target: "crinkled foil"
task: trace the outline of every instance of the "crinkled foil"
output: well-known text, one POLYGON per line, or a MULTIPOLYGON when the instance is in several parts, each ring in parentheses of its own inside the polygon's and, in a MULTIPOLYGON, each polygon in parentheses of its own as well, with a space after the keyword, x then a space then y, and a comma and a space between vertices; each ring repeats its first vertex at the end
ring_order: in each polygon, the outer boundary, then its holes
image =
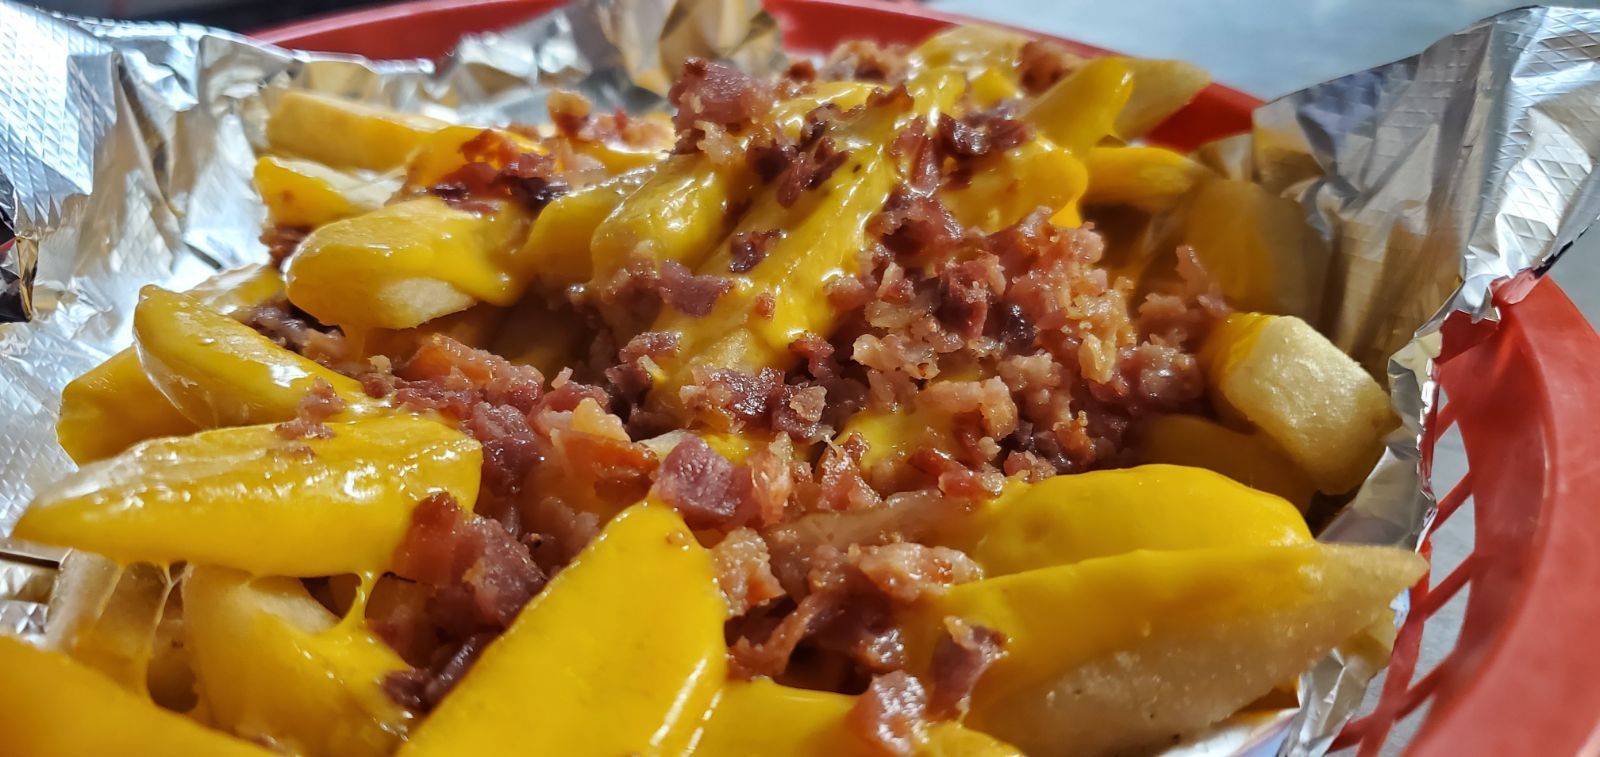
MULTIPOLYGON (((189 25, 108 23, 55 17, 0 0, 0 51, 28 51, 0 59, 0 214, 17 229, 17 248, 0 263, 1 307, 0 327, 0 412, 9 444, 0 448, 0 534, 9 528, 35 489, 71 468, 52 434, 61 388, 71 379, 125 344, 136 291, 146 282, 184 287, 218 267, 264 258, 257 236, 264 213, 249 181, 267 102, 285 88, 306 88, 469 123, 540 120, 552 86, 581 88, 602 104, 637 110, 659 105, 677 62, 688 54, 723 55, 759 71, 781 60, 775 25, 754 0, 585 0, 517 28, 468 38, 443 62, 388 62, 288 51, 223 32, 189 25)), ((1444 317, 1457 312, 1493 322, 1492 283, 1524 271, 1542 273, 1600 212, 1592 171, 1600 140, 1600 11, 1531 8, 1495 16, 1436 43, 1418 56, 1309 88, 1258 109, 1253 131, 1217 151, 1236 172, 1300 202, 1322 243, 1309 261, 1323 267, 1318 326, 1375 372, 1387 371, 1402 422, 1377 469, 1322 538, 1415 547, 1428 527, 1435 502, 1418 453, 1424 420, 1437 397, 1432 373, 1444 317)), ((1171 751, 1186 754, 1260 753, 1280 740, 1283 754, 1319 754, 1350 715, 1377 664, 1336 653, 1304 677, 1299 715, 1253 713, 1171 751)), ((44 605, 4 591, 8 579, 36 595, 42 585, 36 568, 0 576, 0 632, 37 637, 44 625, 44 605)))

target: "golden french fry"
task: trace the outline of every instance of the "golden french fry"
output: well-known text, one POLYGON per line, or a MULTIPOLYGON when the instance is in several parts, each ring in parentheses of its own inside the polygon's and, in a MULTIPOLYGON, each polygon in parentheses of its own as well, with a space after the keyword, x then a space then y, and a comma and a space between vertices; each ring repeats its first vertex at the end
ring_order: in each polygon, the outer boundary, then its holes
POLYGON ((318 382, 326 382, 353 411, 371 405, 359 383, 277 345, 249 327, 200 304, 194 297, 148 286, 141 291, 141 300, 134 313, 134 333, 139 360, 152 384, 188 419, 205 428, 283 421, 296 417, 298 406, 318 382))
POLYGON ((1123 58, 1133 72, 1134 82, 1133 92, 1126 105, 1116 119, 1115 125, 1116 135, 1125 140, 1132 140, 1142 136, 1193 100, 1211 81, 1205 70, 1184 61, 1159 59, 1123 58))
POLYGON ((189 563, 231 567, 261 575, 318 576, 381 570, 388 566, 409 525, 412 508, 433 492, 445 492, 467 507, 476 501, 483 452, 477 442, 438 422, 407 414, 327 424, 330 438, 285 439, 271 426, 234 427, 142 442, 118 456, 88 465, 37 496, 15 527, 17 538, 92 551, 122 562, 189 563))
POLYGON ((184 582, 185 642, 190 650, 206 711, 217 726, 244 738, 275 744, 295 754, 361 757, 391 754, 411 717, 381 690, 383 677, 409 667, 361 622, 343 622, 317 602, 297 579, 275 577, 252 579, 249 575, 221 568, 196 567, 184 582))
POLYGON ((1236 312, 1208 336, 1201 355, 1214 405, 1255 425, 1305 471, 1320 490, 1334 495, 1352 490, 1362 482, 1381 454, 1383 436, 1398 424, 1384 389, 1357 363, 1300 318, 1236 312))
POLYGON ((398 189, 399 183, 389 178, 363 179, 308 160, 270 156, 258 159, 254 172, 255 183, 266 207, 269 222, 282 226, 312 229, 333 221, 359 214, 379 207, 398 189))
POLYGON ((1424 573, 1425 558, 1394 548, 1310 544, 1175 551, 1140 551, 961 584, 915 608, 906 623, 908 656, 915 668, 927 663, 936 629, 951 615, 1005 634, 1007 655, 987 670, 976 688, 967 724, 1015 744, 1031 755, 1098 754, 1142 749, 1221 720, 1313 663, 1317 658, 1385 613, 1390 600, 1424 573))
POLYGON ((5 670, 7 685, 0 687, 0 752, 19 757, 80 757, 84 755, 161 755, 165 757, 269 757, 276 753, 211 730, 179 714, 166 711, 137 694, 128 691, 105 676, 58 653, 35 648, 15 638, 0 635, 0 670, 5 670), (93 723, 85 723, 85 713, 92 713, 93 723))
POLYGON ((1229 304, 1238 309, 1292 315, 1306 315, 1313 305, 1310 278, 1304 249, 1310 233, 1299 203, 1271 194, 1257 184, 1241 180, 1221 179, 1202 182, 1190 199, 1183 242, 1193 247, 1197 258, 1222 291, 1229 304))
POLYGON ((517 263, 514 253, 526 234, 529 214, 509 203, 485 201, 486 210, 457 209, 434 197, 422 197, 392 204, 374 211, 323 226, 307 237, 285 267, 289 300, 322 321, 359 329, 376 328, 405 329, 483 302, 504 306, 515 303, 527 286, 532 273, 517 263))
POLYGON ((722 632, 726 606, 717 586, 711 557, 672 509, 649 504, 635 506, 618 515, 521 613, 509 630, 484 651, 470 672, 401 748, 398 755, 521 754, 601 755, 685 753, 726 674, 726 649, 722 632), (544 684, 531 690, 526 684, 533 675, 544 684))
POLYGON ((299 90, 291 90, 281 94, 271 108, 266 127, 268 147, 275 152, 309 159, 336 168, 350 168, 386 171, 402 166, 411 152, 431 134, 447 126, 444 122, 414 114, 406 114, 345 99, 299 90))
POLYGON ((1022 119, 1034 126, 1043 136, 1073 155, 1082 156, 1106 138, 1116 136, 1115 122, 1129 100, 1134 87, 1133 69, 1125 58, 1097 58, 1078 68, 1036 98, 1022 113, 1022 119))
POLYGON ((1140 462, 1200 467, 1217 472, 1255 489, 1277 495, 1304 510, 1315 491, 1315 486, 1291 459, 1260 431, 1242 432, 1203 417, 1188 415, 1160 415, 1146 421, 1135 454, 1140 462))
POLYGON ((1209 169, 1183 155, 1164 148, 1115 146, 1092 148, 1085 160, 1088 177, 1087 190, 1083 198, 1084 204, 1105 204, 1130 205, 1151 213, 1160 213, 1173 209, 1201 181, 1213 175, 1209 169))

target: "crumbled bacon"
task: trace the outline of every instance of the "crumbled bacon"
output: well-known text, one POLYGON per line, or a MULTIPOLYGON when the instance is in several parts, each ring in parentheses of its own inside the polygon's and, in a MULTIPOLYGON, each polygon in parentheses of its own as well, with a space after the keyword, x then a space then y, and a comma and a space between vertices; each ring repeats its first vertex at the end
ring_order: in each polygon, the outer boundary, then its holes
POLYGON ((1032 138, 1032 131, 1025 122, 995 113, 980 112, 965 117, 959 120, 947 114, 941 114, 938 124, 939 146, 945 154, 958 159, 969 159, 1005 151, 1023 144, 1032 138))
POLYGON ((557 158, 553 155, 524 150, 501 132, 486 128, 461 146, 460 151, 466 162, 460 167, 426 188, 427 192, 463 208, 478 209, 482 200, 497 198, 509 199, 531 210, 538 210, 568 190, 569 186, 558 166, 557 158))
POLYGON ((697 436, 689 435, 678 443, 662 462, 659 474, 650 492, 653 497, 677 510, 691 528, 699 529, 721 527, 733 521, 738 514, 741 502, 748 498, 751 484, 748 470, 739 468, 697 436))
POLYGON ((769 552, 766 544, 755 530, 741 527, 730 532, 711 551, 717 574, 719 586, 729 605, 729 618, 743 615, 751 609, 783 596, 785 592, 771 572, 769 552))
POLYGON ((772 291, 766 290, 757 295, 752 304, 751 314, 758 318, 769 321, 775 317, 776 309, 776 296, 772 291))
POLYGON ((852 79, 881 82, 894 84, 904 80, 908 66, 908 49, 900 45, 884 46, 870 40, 850 40, 839 45, 831 53, 818 75, 821 79, 830 80, 852 79))
POLYGON ((656 360, 677 354, 679 338, 676 332, 650 331, 636 335, 619 351, 617 364, 605 370, 605 376, 624 398, 638 398, 652 385, 651 370, 656 360))
POLYGON ((519 610, 544 584, 547 578, 533 561, 527 549, 496 521, 476 516, 464 520, 460 508, 448 494, 436 493, 425 498, 413 511, 411 525, 394 557, 392 569, 398 575, 431 588, 429 612, 453 638, 463 639, 478 633, 499 631, 509 626, 519 610))
POLYGON ((778 189, 776 197, 780 205, 787 208, 799 200, 803 192, 817 189, 831 177, 833 173, 846 163, 850 151, 838 149, 830 136, 821 136, 812 147, 799 153, 794 160, 776 180, 778 189))
POLYGON ((270 224, 263 230, 259 240, 266 246, 271 264, 275 268, 281 269, 285 261, 297 250, 299 245, 312 229, 306 226, 290 226, 270 224))
POLYGON ((1080 65, 1083 59, 1054 43, 1042 40, 1031 40, 1022 46, 1019 52, 1017 64, 1024 89, 1030 95, 1040 94, 1080 65))
POLYGON ((281 295, 267 301, 234 313, 234 317, 280 346, 332 369, 347 373, 358 369, 358 358, 341 332, 318 323, 314 318, 295 307, 281 295))
POLYGON ((1005 636, 998 631, 954 617, 946 617, 940 638, 935 644, 929 671, 931 691, 928 703, 928 716, 938 719, 959 720, 965 716, 970 706, 972 693, 984 672, 1005 655, 1005 636))
POLYGON ((316 378, 307 392, 297 405, 296 418, 277 425, 274 429, 277 434, 286 439, 332 438, 333 432, 324 422, 346 409, 346 403, 335 391, 333 386, 324 379, 316 378))
POLYGON ((867 230, 881 241, 883 245, 898 256, 913 258, 949 251, 963 236, 962 226, 935 195, 914 193, 905 187, 899 187, 890 195, 882 211, 869 221, 867 230))
POLYGON ((870 507, 878 504, 881 496, 864 480, 860 467, 861 459, 867 448, 867 443, 859 433, 853 433, 840 444, 830 444, 824 451, 817 468, 818 497, 817 501, 820 509, 835 510, 849 510, 870 507))
POLYGON ((733 273, 746 273, 754 269, 766 256, 771 247, 782 237, 782 231, 777 229, 746 231, 735 233, 731 240, 731 261, 728 269, 733 273))
POLYGON ((393 701, 412 712, 425 714, 434 709, 468 671, 483 649, 495 638, 494 634, 485 633, 473 635, 460 644, 440 647, 427 666, 392 672, 383 679, 381 686, 383 691, 393 701))
POLYGON ((935 139, 927 130, 927 119, 919 116, 904 130, 897 135, 890 147, 890 153, 900 161, 901 175, 908 177, 907 186, 917 194, 927 194, 935 190, 939 184, 942 158, 935 139))
POLYGON ((852 546, 848 554, 850 560, 877 589, 896 603, 909 604, 926 596, 942 594, 947 587, 976 580, 982 577, 982 569, 963 552, 945 547, 931 547, 912 542, 898 542, 879 546, 852 546))
POLYGON ((693 129, 700 122, 710 123, 731 131, 737 131, 763 112, 770 99, 761 92, 762 85, 749 75, 728 62, 689 58, 684 64, 678 79, 669 90, 668 98, 676 109, 673 122, 680 131, 693 129))
POLYGON ((866 691, 858 697, 847 718, 850 728, 885 755, 912 755, 924 731, 928 704, 928 696, 921 682, 903 671, 896 671, 883 675, 874 677, 866 691))
POLYGON ((734 282, 730 279, 713 275, 694 275, 684 266, 676 261, 668 260, 661 265, 659 289, 662 300, 665 304, 687 315, 695 317, 703 317, 709 314, 719 298, 732 290, 734 282))

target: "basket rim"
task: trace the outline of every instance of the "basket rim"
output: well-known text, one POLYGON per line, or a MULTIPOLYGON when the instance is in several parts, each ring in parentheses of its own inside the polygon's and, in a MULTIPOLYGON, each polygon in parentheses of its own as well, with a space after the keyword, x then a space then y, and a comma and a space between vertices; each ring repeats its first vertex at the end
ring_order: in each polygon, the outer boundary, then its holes
MULTIPOLYGON (((1583 390, 1600 384, 1600 335, 1553 280, 1524 280, 1499 288, 1496 298, 1505 315, 1497 335, 1503 352, 1529 362, 1535 382, 1525 405, 1516 409, 1535 418, 1549 443, 1537 506, 1536 537, 1510 606, 1527 611, 1489 621, 1500 626, 1484 642, 1476 664, 1431 711, 1406 751, 1417 754, 1442 755, 1506 753, 1574 753, 1600 745, 1600 684, 1600 658, 1576 654, 1600 626, 1600 604, 1575 601, 1570 587, 1600 586, 1600 529, 1588 500, 1600 487, 1600 435, 1592 433, 1591 419, 1600 419, 1600 394, 1583 390), (1567 728, 1518 728, 1518 723, 1550 723, 1552 711, 1565 718, 1567 728)), ((500 13, 502 23, 478 29, 486 32, 559 7, 560 0, 410 0, 389 5, 330 14, 262 30, 252 36, 286 46, 326 44, 331 38, 360 29, 470 11, 500 13)), ((878 37, 886 20, 907 22, 917 29, 985 21, 888 0, 765 0, 764 5, 790 30, 799 16, 823 15, 842 23, 830 32, 835 42, 853 35, 878 37)), ((1152 140, 1192 147, 1195 125, 1213 137, 1248 129, 1251 112, 1263 102, 1254 96, 1214 83, 1190 106, 1152 134, 1152 140)), ((1014 26, 999 25, 1036 38, 1050 39, 1087 55, 1109 54, 1103 48, 1014 26)))

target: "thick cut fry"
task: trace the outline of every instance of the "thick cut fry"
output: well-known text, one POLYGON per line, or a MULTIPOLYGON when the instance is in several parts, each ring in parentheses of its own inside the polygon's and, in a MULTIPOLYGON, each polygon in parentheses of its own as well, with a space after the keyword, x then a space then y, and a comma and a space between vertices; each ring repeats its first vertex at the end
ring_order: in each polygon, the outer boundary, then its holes
POLYGON ((1022 114, 1022 118, 1033 126, 1045 137, 1074 155, 1083 156, 1103 139, 1116 135, 1115 122, 1128 100, 1134 88, 1133 71, 1126 58, 1099 58, 1085 64, 1058 82, 1032 102, 1022 114))
MULTIPOLYGON (((63 390, 61 411, 57 426, 58 441, 76 463, 81 464, 109 457, 144 439, 189 433, 199 428, 187 418, 149 381, 133 347, 121 351, 68 384, 63 390)), ((270 267, 255 265, 222 272, 196 287, 189 293, 224 314, 260 303, 282 292, 282 277, 270 267)))
POLYGON ((394 415, 330 424, 331 438, 283 439, 272 426, 228 428, 141 443, 116 457, 88 465, 38 496, 16 525, 15 535, 26 540, 89 550, 123 562, 146 561, 166 565, 178 561, 235 568, 259 575, 316 576, 384 570, 405 534, 413 507, 432 492, 447 492, 466 507, 476 501, 482 456, 478 443, 445 425, 415 416, 394 415))
POLYGON ((1171 551, 1203 548, 1288 545, 1312 541, 1300 512, 1281 498, 1251 489, 1219 474, 1204 469, 1167 465, 1146 466, 1053 477, 1035 484, 1013 484, 1007 491, 969 517, 946 527, 943 541, 967 552, 993 577, 1141 550, 1171 551))
POLYGON ((957 188, 943 190, 942 198, 949 209, 963 225, 975 226, 989 234, 1016 223, 1039 206, 1051 209, 1058 225, 1075 226, 1082 222, 1077 207, 1092 179, 1080 160, 1068 151, 1043 140, 1035 139, 1006 152, 985 157, 975 169, 971 181, 957 188))
POLYGON ((371 757, 392 753, 410 717, 381 690, 383 677, 409 667, 361 622, 344 623, 313 599, 299 580, 279 577, 252 579, 248 575, 225 569, 197 566, 184 582, 185 642, 191 652, 206 711, 217 726, 244 738, 275 744, 298 756, 371 757))
POLYGON ((183 716, 162 709, 97 672, 56 653, 34 648, 16 639, 0 635, 0 668, 5 674, 6 685, 0 686, 0 752, 12 757, 82 757, 86 755, 130 755, 170 757, 270 757, 274 752, 208 729, 183 716))
POLYGON ((300 90, 292 90, 282 94, 273 106, 267 122, 266 135, 269 148, 273 151, 310 159, 332 167, 385 171, 401 167, 409 155, 428 135, 445 127, 446 123, 424 116, 401 113, 352 101, 300 90))
POLYGON ((1018 54, 1030 39, 1019 33, 981 24, 961 24, 941 30, 919 44, 912 50, 911 59, 914 65, 923 67, 948 66, 962 69, 969 75, 974 76, 986 71, 998 71, 1015 77, 1018 54))
POLYGON ((521 613, 508 632, 488 646, 465 677, 398 752, 401 756, 482 754, 673 755, 685 753, 727 671, 723 631, 725 604, 717 587, 712 559, 676 514, 665 506, 639 505, 622 512, 521 613))
POLYGON ((752 178, 743 168, 714 167, 703 154, 673 156, 662 162, 654 175, 615 208, 596 229, 590 245, 593 257, 592 288, 602 288, 637 255, 659 262, 675 261, 695 269, 723 237, 732 206, 748 195, 752 178))
POLYGON ((383 355, 395 360, 402 360, 410 356, 421 346, 437 336, 443 336, 473 348, 485 348, 508 316, 510 309, 480 304, 466 310, 439 317, 413 328, 398 330, 376 329, 366 334, 364 353, 368 355, 383 355))
MULTIPOLYGON (((729 682, 722 690, 693 754, 697 757, 807 757, 818 754, 833 757, 870 757, 881 753, 881 747, 867 743, 847 721, 856 698, 842 694, 781 686, 766 678, 744 682, 729 682)), ((914 753, 922 757, 1014 757, 1021 754, 1015 748, 953 722, 940 722, 930 726, 914 753)))
POLYGON ((1211 333, 1201 353, 1214 405, 1257 426, 1309 475, 1320 490, 1332 494, 1346 493, 1360 484, 1381 455, 1383 436, 1397 425, 1386 391, 1357 363, 1299 318, 1236 312, 1211 333))
POLYGON ((254 172, 255 183, 266 207, 269 222, 282 226, 312 228, 375 209, 383 204, 398 188, 398 182, 384 178, 365 180, 312 161, 272 156, 264 156, 258 160, 254 172))
POLYGON ((457 209, 434 197, 423 197, 393 204, 372 212, 323 226, 305 239, 285 268, 289 300, 324 322, 350 327, 404 329, 465 309, 481 301, 503 306, 514 304, 526 288, 533 273, 514 254, 527 231, 528 213, 508 203, 484 201, 485 211, 457 209))
POLYGON ((134 313, 134 334, 140 363, 154 386, 188 419, 205 428, 283 421, 295 418, 298 405, 318 381, 327 382, 353 410, 371 404, 357 382, 285 349, 245 325, 208 308, 192 297, 147 285, 141 292, 141 300, 134 313))
POLYGON ((1191 197, 1183 241, 1194 248, 1197 258, 1222 291, 1229 304, 1238 309, 1292 315, 1307 315, 1313 306, 1305 249, 1309 232, 1301 206, 1295 202, 1273 194, 1251 181, 1219 179, 1203 182, 1191 197))
POLYGON ((1085 161, 1088 177, 1087 191, 1083 198, 1085 204, 1130 205, 1154 214, 1172 210, 1201 180, 1214 175, 1209 169, 1181 154, 1161 147, 1118 147, 1092 147, 1085 161))
POLYGON ((820 188, 805 192, 788 208, 778 201, 775 188, 766 188, 739 226, 739 231, 783 230, 782 236, 770 245, 764 258, 746 273, 732 275, 733 245, 725 243, 700 267, 703 274, 731 277, 734 288, 717 300, 710 313, 700 318, 666 308, 651 329, 679 335, 678 357, 661 360, 664 378, 652 388, 649 401, 661 407, 676 407, 679 390, 691 379, 694 368, 754 371, 764 367, 781 367, 795 359, 787 346, 807 332, 824 335, 831 333, 837 313, 827 298, 826 282, 837 276, 850 275, 857 265, 857 253, 866 245, 866 223, 881 209, 897 175, 887 149, 893 129, 910 104, 903 96, 874 105, 846 125, 836 138, 850 156, 820 188), (773 297, 772 318, 751 316, 754 300, 765 293, 773 297))
POLYGON ((547 290, 556 291, 588 281, 594 275, 591 242, 601 225, 626 199, 650 180, 652 172, 649 168, 619 175, 557 198, 539 213, 517 258, 547 290))
POLYGON ((1380 547, 1306 544, 1289 546, 1136 552, 962 584, 916 608, 906 624, 908 656, 915 669, 924 669, 943 618, 955 616, 1005 634, 1007 655, 994 664, 978 683, 967 724, 1018 745, 1030 755, 1096 754, 1137 750, 1214 723, 1267 692, 1385 613, 1390 600, 1424 573, 1427 561, 1412 552, 1380 547))
POLYGON ((107 676, 129 690, 148 698, 147 681, 158 628, 176 582, 166 568, 142 563, 123 566, 101 556, 72 551, 63 564, 55 593, 51 597, 48 645, 107 676))
POLYGON ((1279 496, 1303 510, 1316 490, 1315 486, 1286 454, 1261 432, 1241 432, 1200 416, 1182 415, 1160 415, 1147 420, 1135 451, 1139 462, 1200 467, 1214 471, 1253 488, 1279 496))
POLYGON ((1153 129, 1190 102, 1211 82, 1205 70, 1184 61, 1156 59, 1124 58, 1134 77, 1134 88, 1126 105, 1118 115, 1115 124, 1116 134, 1124 140, 1133 140, 1153 129))

